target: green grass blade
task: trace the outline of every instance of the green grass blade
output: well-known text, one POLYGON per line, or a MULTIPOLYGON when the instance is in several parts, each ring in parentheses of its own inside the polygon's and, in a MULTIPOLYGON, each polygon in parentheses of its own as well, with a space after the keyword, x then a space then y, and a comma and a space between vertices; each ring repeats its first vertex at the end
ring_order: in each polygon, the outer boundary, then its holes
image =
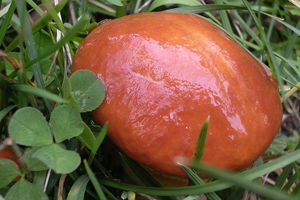
POLYGON ((290 24, 283 21, 283 20, 273 16, 274 15, 267 14, 269 13, 263 12, 261 10, 261 13, 265 15, 270 17, 271 18, 272 18, 279 23, 280 23, 292 31, 297 35, 300 36, 300 29, 297 27, 295 27, 290 24))
MULTIPOLYGON (((15 0, 16 5, 21 24, 23 37, 27 39, 24 40, 26 46, 29 58, 31 60, 35 59, 37 56, 37 51, 35 45, 35 40, 34 42, 31 26, 29 20, 25 3, 25 1, 23 1, 15 0)), ((34 77, 37 83, 38 87, 43 88, 42 72, 41 74, 41 72, 39 63, 35 63, 32 67, 34 75, 34 77)))
POLYGON ((233 35, 234 39, 235 39, 240 42, 240 43, 244 45, 252 48, 257 51, 261 51, 263 49, 259 46, 254 44, 253 43, 243 39, 236 35, 233 35))
POLYGON ((136 162, 125 155, 120 153, 121 163, 123 167, 127 172, 132 180, 136 183, 140 185, 151 186, 156 186, 161 187, 161 184, 156 180, 143 168, 136 162))
POLYGON ((3 7, 2 6, 0 3, 0 7, 1 5, 0 10, 0 20, 2 17, 3 16, 8 12, 10 6, 10 2, 9 4, 3 7))
POLYGON ((238 12, 234 10, 233 12, 232 10, 232 15, 238 20, 240 24, 244 29, 252 38, 258 45, 259 46, 263 45, 262 44, 261 40, 260 39, 256 34, 247 24, 238 13, 238 12))
POLYGON ((108 124, 104 124, 104 125, 101 129, 99 135, 98 135, 93 147, 92 147, 88 160, 88 164, 91 165, 96 154, 96 153, 101 145, 106 136, 106 135, 108 131, 108 126, 109 128, 108 124))
POLYGON ((120 200, 112 194, 106 187, 102 186, 102 188, 104 192, 105 193, 106 193, 110 200, 120 200))
POLYGON ((285 63, 289 65, 288 66, 292 67, 290 68, 293 69, 294 73, 299 77, 300 77, 300 72, 298 68, 291 62, 287 59, 279 54, 275 52, 274 51, 274 55, 282 60, 284 64, 285 63))
MULTIPOLYGON (((275 21, 272 17, 270 24, 269 22, 269 25, 267 33, 267 37, 266 37, 268 42, 270 42, 270 39, 273 31, 274 29, 275 21)), ((279 4, 279 1, 277 0, 275 0, 273 4, 273 14, 276 15, 276 11, 280 8, 278 8, 279 4)))
MULTIPOLYGON (((295 175, 294 175, 297 179, 298 183, 299 183, 300 179, 300 173, 299 168, 296 164, 294 168, 295 171, 295 175)), ((299 194, 300 190, 300 184, 299 184, 294 188, 292 194, 296 195, 296 196, 300 197, 300 192, 299 194)))
MULTIPOLYGON (((26 49, 28 53, 29 60, 32 60, 36 59, 37 55, 38 55, 33 36, 32 29, 29 19, 25 3, 25 1, 23 1, 15 0, 16 5, 18 14, 19 16, 22 29, 22 33, 24 38, 27 38, 24 40, 26 47, 26 49)), ((32 65, 32 69, 34 76, 34 78, 39 88, 44 88, 43 78, 42 75, 40 67, 40 63, 37 62, 32 65)), ((50 103, 47 99, 43 99, 46 106, 49 112, 53 109, 50 103)))
POLYGON ((275 60, 273 53, 273 51, 269 43, 266 38, 266 33, 265 35, 264 29, 262 25, 255 14, 247 0, 242 0, 245 6, 249 12, 257 27, 260 34, 262 43, 266 50, 269 66, 271 69, 273 73, 273 75, 277 80, 278 81, 280 90, 283 91, 283 81, 281 78, 281 72, 275 60))
MULTIPOLYGON (((286 68, 292 68, 297 75, 298 81, 296 79, 296 81, 292 81, 296 84, 299 82, 300 76, 300 70, 288 61, 287 59, 293 55, 293 49, 297 43, 297 40, 299 37, 295 32, 289 39, 285 49, 283 52, 283 56, 278 55, 280 54, 273 53, 282 60, 279 67, 281 68, 279 69, 284 69, 283 72, 290 71, 286 68), (286 62, 289 66, 289 67, 284 63, 286 62)), ((298 20, 296 27, 299 31, 300 27, 300 20, 298 20)), ((285 100, 286 100, 286 98, 282 99, 285 100)), ((290 75, 289 77, 291 77, 290 75)), ((289 80, 288 82, 290 82, 289 80)))
POLYGON ((282 185, 284 186, 283 189, 283 190, 288 192, 290 190, 294 183, 297 184, 297 181, 299 181, 299 171, 298 167, 294 162, 293 166, 293 170, 290 171, 292 175, 291 177, 287 177, 287 181, 288 180, 286 184, 282 185), (294 170, 295 172, 292 171, 294 170))
MULTIPOLYGON (((220 12, 220 18, 221 18, 224 29, 227 30, 228 33, 232 34, 234 33, 232 27, 228 16, 226 12, 227 11, 222 10, 218 12, 220 12)), ((215 0, 213 1, 220 5, 223 5, 224 4, 223 1, 224 0, 215 0)))
MULTIPOLYGON (((289 38, 288 43, 286 47, 286 50, 284 52, 284 57, 289 58, 292 54, 291 52, 293 48, 297 43, 297 40, 300 35, 300 19, 299 19, 296 25, 297 26, 292 28, 298 31, 296 32, 294 31, 294 34, 289 38)), ((291 30, 293 31, 294 30, 290 29, 291 30)))
POLYGON ((5 17, 1 24, 0 33, 0 46, 3 42, 3 40, 5 35, 7 31, 9 26, 10 26, 11 19, 13 15, 16 8, 16 6, 13 0, 10 5, 9 9, 5 16, 5 17))
MULTIPOLYGON (((200 185, 189 186, 183 187, 167 187, 163 188, 151 187, 146 187, 127 184, 117 182, 108 180, 101 180, 102 184, 115 188, 123 190, 138 192, 147 194, 151 195, 164 196, 172 196, 193 195, 197 195, 205 193, 209 193, 226 189, 232 186, 232 184, 221 181, 215 181, 200 185)), ((240 175, 248 180, 252 180, 259 177, 271 172, 279 168, 281 168, 300 159, 300 150, 298 150, 287 154, 270 162, 266 163, 254 168, 241 172, 240 175)))
POLYGON ((241 187, 247 190, 268 198, 270 199, 277 200, 296 200, 294 196, 289 195, 286 193, 274 188, 261 184, 260 183, 247 180, 246 178, 240 175, 235 174, 231 172, 226 171, 214 168, 210 166, 200 165, 199 168, 205 173, 210 175, 214 177, 231 183, 238 187, 241 187))
POLYGON ((83 29, 90 19, 88 16, 82 16, 82 17, 76 24, 73 28, 66 33, 64 37, 52 46, 47 49, 47 51, 46 51, 38 57, 26 64, 26 67, 29 66, 33 65, 38 62, 47 57, 63 46, 74 37, 77 33, 83 29))
MULTIPOLYGON (((198 184, 205 184, 206 182, 197 175, 193 170, 188 167, 184 166, 181 166, 182 168, 189 178, 189 180, 191 180, 193 184, 197 185, 198 184)), ((212 192, 213 193, 207 193, 206 196, 208 199, 209 200, 222 200, 216 193, 212 192)))
POLYGON ((155 0, 155 2, 154 0, 147 11, 150 12, 159 7, 162 6, 170 4, 177 4, 191 6, 198 6, 202 4, 200 3, 196 0, 155 0))
MULTIPOLYGON (((51 13, 49 12, 48 12, 41 16, 41 17, 33 26, 33 31, 34 33, 40 30, 44 27, 47 26, 52 19, 51 13)), ((62 10, 66 5, 68 1, 69 0, 62 0, 54 7, 55 11, 54 12, 58 13, 62 11, 62 10)))
POLYGON ((83 122, 84 128, 84 129, 81 135, 80 135, 76 138, 81 141, 89 150, 92 150, 95 145, 96 139, 93 133, 89 127, 85 122, 83 122))
POLYGON ((84 195, 86 191, 86 187, 89 181, 89 179, 86 175, 82 175, 75 181, 71 188, 69 192, 66 200, 82 200, 84 199, 84 195))
POLYGON ((86 160, 84 160, 84 165, 89 178, 92 183, 92 185, 93 185, 96 192, 99 198, 100 199, 102 200, 106 200, 107 199, 103 192, 103 191, 100 184, 97 180, 97 179, 92 171, 89 166, 86 160))
MULTIPOLYGON (((211 4, 207 4, 209 5, 195 6, 186 6, 178 8, 168 9, 164 11, 170 12, 189 13, 193 13, 198 14, 196 13, 201 13, 209 11, 224 10, 245 10, 248 8, 247 7, 232 5, 229 4, 225 5, 211 4)), ((246 4, 250 7, 248 7, 251 11, 250 13, 254 14, 254 12, 260 13, 273 19, 277 22, 280 23, 292 31, 299 36, 300 36, 300 30, 292 25, 285 22, 280 18, 274 16, 262 11, 253 8, 248 4, 246 4)), ((257 22, 259 21, 257 20, 256 20, 257 22)))
POLYGON ((200 184, 204 184, 206 183, 203 179, 202 180, 196 172, 195 174, 195 171, 188 167, 183 165, 179 166, 181 167, 187 176, 188 176, 189 180, 191 180, 194 185, 200 184))
POLYGON ((194 195, 198 195, 206 193, 209 193, 225 189, 231 187, 232 185, 220 181, 216 181, 209 183, 201 185, 197 185, 181 187, 148 187, 133 185, 106 180, 101 180, 101 183, 109 187, 111 187, 122 190, 131 191, 139 193, 142 193, 150 195, 163 196, 177 196, 194 195))
POLYGON ((50 0, 42 0, 43 4, 47 7, 48 11, 52 18, 55 22, 55 23, 58 27, 60 30, 61 31, 64 33, 66 33, 66 30, 64 26, 62 21, 61 20, 52 4, 48 1, 50 0))
POLYGON ((196 146, 193 158, 192 165, 192 166, 197 165, 201 161, 205 147, 206 139, 208 132, 208 128, 210 117, 208 117, 203 124, 201 129, 199 135, 196 146))
POLYGON ((34 87, 22 84, 13 84, 15 85, 11 85, 10 88, 16 91, 18 91, 34 95, 47 99, 54 101, 58 103, 68 103, 68 101, 62 98, 61 97, 51 93, 44 89, 34 87))
POLYGON ((26 0, 26 1, 38 14, 42 16, 44 13, 44 11, 32 0, 26 0))
POLYGON ((285 75, 282 76, 282 79, 286 81, 289 84, 293 86, 295 86, 296 85, 298 81, 296 75, 298 74, 296 73, 291 74, 293 73, 289 71, 287 67, 285 67, 284 69, 283 67, 283 72, 281 72, 285 75))
POLYGON ((274 51, 274 55, 282 60, 281 65, 283 70, 282 71, 282 79, 284 80, 291 85, 295 87, 297 84, 300 78, 300 70, 292 63, 284 57, 279 54, 275 52, 274 51), (285 65, 286 64, 288 65, 285 65))
POLYGON ((165 11, 170 12, 188 13, 201 13, 210 11, 223 10, 228 10, 232 9, 241 10, 245 9, 244 7, 233 5, 223 5, 211 4, 207 4, 209 5, 195 6, 190 7, 188 6, 177 8, 165 10, 165 11))
POLYGON ((9 106, 5 108, 0 111, 0 123, 4 118, 12 109, 16 107, 16 105, 13 105, 9 106))
MULTIPOLYGON (((32 27, 32 32, 35 33, 43 28, 49 24, 49 23, 52 19, 50 14, 49 13, 45 13, 32 27)), ((19 44, 23 37, 22 33, 21 35, 20 33, 8 46, 5 50, 5 52, 9 52, 16 48, 18 44, 19 44)), ((55 7, 56 12, 60 12, 65 6, 68 1, 69 0, 61 0, 59 4, 55 7)))
POLYGON ((130 12, 131 14, 136 13, 137 9, 139 8, 141 4, 141 0, 131 0, 130 3, 130 12))

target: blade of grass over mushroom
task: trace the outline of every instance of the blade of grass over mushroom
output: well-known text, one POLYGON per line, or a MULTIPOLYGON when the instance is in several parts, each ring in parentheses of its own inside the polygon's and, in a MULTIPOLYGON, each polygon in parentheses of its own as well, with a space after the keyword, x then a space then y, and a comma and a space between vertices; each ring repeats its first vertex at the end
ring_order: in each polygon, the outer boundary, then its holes
POLYGON ((104 200, 106 200, 107 199, 103 192, 103 191, 100 184, 92 171, 89 166, 86 160, 84 160, 84 165, 89 178, 92 183, 93 186, 99 198, 99 199, 104 200))
POLYGON ((68 103, 68 101, 62 98, 61 97, 51 93, 44 89, 34 87, 22 84, 15 84, 10 86, 11 89, 22 92, 31 94, 47 99, 54 101, 58 103, 68 103))
POLYGON ((90 153, 88 160, 88 164, 91 166, 92 163, 96 154, 96 153, 101 145, 106 136, 108 129, 109 125, 106 123, 101 129, 93 146, 90 153))
MULTIPOLYGON (((101 182, 105 185, 115 188, 130 191, 138 192, 147 194, 151 195, 164 196, 170 196, 193 195, 197 195, 205 193, 209 193, 218 191, 223 190, 232 186, 234 184, 227 183, 223 181, 216 181, 210 182, 206 184, 182 187, 166 187, 162 188, 154 187, 145 187, 127 184, 117 182, 108 180, 102 180, 101 182)), ((259 177, 271 172, 275 170, 283 167, 300 159, 300 150, 298 150, 287 154, 276 159, 271 162, 266 163, 254 168, 242 172, 238 174, 248 180, 252 180, 259 177)))
POLYGON ((64 37, 52 46, 47 49, 49 50, 46 51, 38 57, 33 60, 32 60, 26 64, 26 67, 33 65, 43 59, 55 52, 55 51, 63 46, 74 37, 77 33, 83 29, 90 19, 88 16, 82 16, 82 17, 73 28, 66 33, 64 37))
MULTIPOLYGON (((198 184, 205 184, 206 182, 202 179, 190 168, 185 166, 181 166, 184 171, 189 178, 189 180, 191 180, 193 184, 197 185, 198 184)), ((213 193, 209 193, 205 194, 208 199, 209 200, 221 200, 221 199, 216 193, 212 192, 213 193)))
POLYGON ((4 37, 10 25, 11 19, 13 15, 16 8, 15 2, 13 0, 11 3, 8 11, 5 15, 4 19, 1 24, 0 31, 0 45, 2 44, 4 37))
POLYGON ((215 168, 211 166, 207 166, 203 164, 199 166, 199 169, 207 174, 208 174, 214 177, 231 183, 238 187, 241 187, 249 191, 251 191, 262 196, 275 200, 296 200, 296 198, 286 193, 274 188, 258 183, 259 182, 250 181, 244 177, 240 175, 230 172, 218 169, 215 168))
MULTIPOLYGON (((32 28, 32 32, 35 33, 40 30, 44 27, 48 25, 49 21, 53 20, 52 19, 51 16, 48 12, 41 16, 41 17, 37 22, 33 24, 32 28)), ((5 52, 9 52, 16 48, 18 44, 19 44, 23 37, 23 36, 24 35, 20 34, 6 47, 5 52)), ((60 12, 65 6, 68 1, 69 0, 61 0, 59 4, 55 7, 56 12, 60 12)))
POLYGON ((193 168, 194 164, 196 166, 201 161, 203 154, 205 146, 207 134, 208 134, 208 129, 210 118, 211 117, 208 117, 202 126, 200 131, 196 146, 193 158, 192 164, 192 168, 197 172, 199 171, 193 168))
POLYGON ((279 177, 277 178, 275 186, 276 187, 280 189, 281 189, 286 182, 287 178, 289 175, 291 171, 292 169, 293 171, 293 164, 289 164, 291 165, 286 166, 283 170, 279 177))

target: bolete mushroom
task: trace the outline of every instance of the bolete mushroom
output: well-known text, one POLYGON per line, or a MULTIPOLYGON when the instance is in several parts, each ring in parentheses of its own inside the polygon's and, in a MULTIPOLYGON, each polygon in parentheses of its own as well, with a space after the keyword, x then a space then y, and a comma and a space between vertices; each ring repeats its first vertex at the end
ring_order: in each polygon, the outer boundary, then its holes
POLYGON ((160 12, 136 14, 123 17, 104 23, 93 30, 82 42, 75 56, 73 70, 87 69, 93 71, 106 85, 106 97, 104 103, 94 111, 93 115, 95 120, 101 124, 109 122, 109 136, 117 145, 124 152, 133 159, 163 173, 178 176, 185 176, 182 170, 175 163, 176 157, 185 157, 192 160, 201 125, 210 115, 210 123, 202 162, 221 168, 229 170, 240 170, 250 165, 262 154, 271 143, 281 124, 282 109, 277 85, 268 69, 220 29, 211 23, 197 16, 190 14, 160 12))

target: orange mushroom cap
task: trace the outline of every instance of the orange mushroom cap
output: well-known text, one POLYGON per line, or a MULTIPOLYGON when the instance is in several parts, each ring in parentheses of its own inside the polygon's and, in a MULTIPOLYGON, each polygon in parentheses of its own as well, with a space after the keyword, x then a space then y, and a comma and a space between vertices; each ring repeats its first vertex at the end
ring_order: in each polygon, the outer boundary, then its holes
POLYGON ((94 119, 101 124, 109 122, 109 136, 128 156, 161 172, 178 176, 185 176, 175 162, 177 157, 184 157, 192 159, 202 123, 210 115, 210 121, 203 159, 205 163, 229 170, 240 170, 250 165, 262 154, 271 143, 281 124, 282 110, 276 82, 272 79, 270 71, 266 68, 220 29, 200 17, 190 14, 160 12, 136 14, 123 17, 110 21, 94 29, 82 42, 75 56, 73 71, 84 69, 92 70, 105 84, 107 93, 104 103, 93 112, 94 119))

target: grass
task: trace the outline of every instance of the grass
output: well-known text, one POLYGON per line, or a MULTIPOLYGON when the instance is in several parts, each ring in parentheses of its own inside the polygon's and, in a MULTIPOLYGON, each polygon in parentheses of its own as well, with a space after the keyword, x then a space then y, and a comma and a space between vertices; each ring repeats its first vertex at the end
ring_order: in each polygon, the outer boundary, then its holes
MULTIPOLYGON (((54 5, 51 0, 10 0, 0 0, 0 51, 0 120, 0 140, 8 141, 8 124, 14 112, 26 106, 34 107, 43 113, 46 120, 50 119, 53 108, 60 104, 70 105, 78 110, 78 105, 72 95, 71 86, 67 77, 70 76, 72 57, 82 39, 102 20, 111 19, 138 12, 161 11, 193 13, 199 15, 216 24, 259 60, 271 69, 278 83, 284 111, 284 116, 281 128, 273 144, 256 162, 254 167, 238 173, 234 173, 195 164, 190 168, 184 165, 182 167, 190 179, 188 186, 172 187, 164 187, 142 166, 125 155, 106 137, 108 125, 100 127, 92 121, 89 113, 81 113, 83 134, 61 142, 67 149, 75 151, 80 154, 82 162, 76 170, 66 175, 57 174, 54 170, 45 169, 37 171, 24 168, 22 173, 29 182, 17 184, 11 183, 0 189, 0 195, 4 196, 13 187, 29 187, 32 191, 39 190, 50 199, 118 199, 122 197, 130 199, 180 199, 189 200, 202 198, 211 200, 226 199, 300 199, 300 173, 299 168, 300 152, 299 148, 300 112, 300 63, 300 12, 295 1, 267 0, 259 1, 217 0, 213 1, 179 0, 174 1, 164 0, 84 0, 60 1, 54 5), (209 174, 214 180, 202 180, 197 174, 198 170, 209 174)), ((201 131, 203 137, 199 137, 198 148, 195 152, 195 160, 201 160, 208 123, 208 120, 201 131)), ((13 144, 2 143, 0 149, 8 144, 23 154, 32 148, 13 144)), ((32 199, 44 198, 46 196, 33 196, 32 199)))

